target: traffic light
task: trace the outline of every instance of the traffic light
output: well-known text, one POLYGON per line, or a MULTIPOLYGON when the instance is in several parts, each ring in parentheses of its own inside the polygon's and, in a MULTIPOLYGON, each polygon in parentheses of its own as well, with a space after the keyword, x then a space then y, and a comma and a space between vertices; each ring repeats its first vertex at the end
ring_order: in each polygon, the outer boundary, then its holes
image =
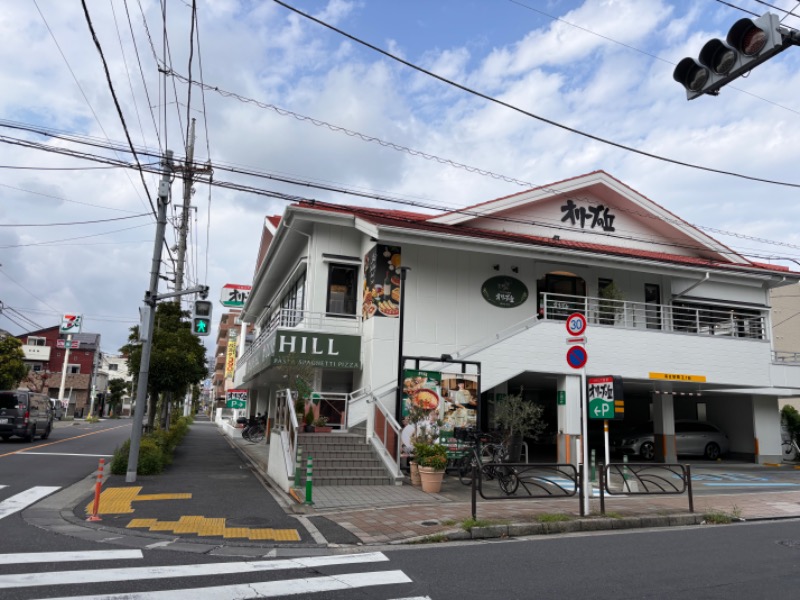
POLYGON ((718 95, 719 89, 780 52, 793 43, 792 36, 784 40, 778 16, 770 13, 766 13, 757 19, 742 18, 730 28, 725 41, 716 38, 709 41, 702 48, 697 60, 690 57, 683 58, 674 69, 673 78, 686 88, 687 99, 691 100, 703 94, 718 95))
POLYGON ((195 300, 193 305, 192 322, 192 333, 198 336, 208 336, 210 333, 212 309, 212 302, 205 300, 195 300))

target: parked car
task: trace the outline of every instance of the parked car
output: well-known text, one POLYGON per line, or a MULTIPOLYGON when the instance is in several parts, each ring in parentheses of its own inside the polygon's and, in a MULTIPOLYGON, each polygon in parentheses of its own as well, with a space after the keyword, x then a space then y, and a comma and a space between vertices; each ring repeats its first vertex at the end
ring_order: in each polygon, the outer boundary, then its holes
MULTIPOLYGON (((689 455, 704 456, 710 460, 714 460, 728 453, 730 445, 726 434, 710 423, 690 420, 675 420, 675 435, 676 451, 678 455, 689 455)), ((646 460, 652 460, 655 454, 653 421, 650 421, 612 437, 611 444, 612 450, 624 454, 637 455, 646 460)))
POLYGON ((64 413, 64 408, 62 403, 58 399, 50 398, 50 401, 53 413, 53 417, 58 420, 62 420, 64 413))
POLYGON ((12 436, 21 437, 27 441, 32 441, 37 435, 45 439, 51 434, 53 423, 53 413, 50 400, 46 395, 25 390, 9 390, 0 392, 0 436, 5 442, 12 436))

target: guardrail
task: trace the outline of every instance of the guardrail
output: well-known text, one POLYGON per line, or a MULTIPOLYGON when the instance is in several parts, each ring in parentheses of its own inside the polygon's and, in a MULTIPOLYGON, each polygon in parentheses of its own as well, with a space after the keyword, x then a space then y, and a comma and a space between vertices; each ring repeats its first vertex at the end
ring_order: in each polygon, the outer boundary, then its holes
POLYGON ((580 495, 582 467, 570 464, 546 463, 517 463, 493 462, 473 466, 471 500, 473 519, 477 519, 477 500, 478 494, 484 500, 490 501, 505 500, 520 500, 572 498, 578 495, 581 515, 583 512, 583 494, 580 495))
POLYGON ((693 496, 690 465, 672 464, 634 463, 611 463, 600 466, 600 493, 601 513, 605 513, 605 495, 623 495, 627 496, 648 495, 675 495, 688 494, 689 511, 694 512, 693 496))

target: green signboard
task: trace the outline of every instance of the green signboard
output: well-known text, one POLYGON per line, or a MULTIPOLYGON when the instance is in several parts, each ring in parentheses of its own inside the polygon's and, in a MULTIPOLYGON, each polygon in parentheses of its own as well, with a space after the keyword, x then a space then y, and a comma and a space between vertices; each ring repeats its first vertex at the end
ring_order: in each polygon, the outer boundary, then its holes
POLYGON ((272 359, 272 365, 289 364, 298 364, 329 369, 361 369, 360 336, 355 336, 321 333, 312 333, 301 330, 283 330, 279 329, 276 333, 274 352, 272 359))
POLYGON ((245 409, 247 405, 248 390, 233 389, 226 392, 226 408, 237 409, 245 409))
POLYGON ((494 306, 501 308, 511 308, 519 306, 527 300, 528 296, 528 290, 523 282, 513 277, 507 276, 495 276, 485 281, 481 288, 481 292, 484 299, 494 306))
POLYGON ((558 390, 560 391, 557 391, 557 405, 566 405, 566 391, 562 390, 558 390))
POLYGON ((622 380, 617 377, 608 376, 604 377, 599 377, 587 378, 588 406, 589 419, 600 419, 607 420, 620 419, 624 418, 624 406, 622 392, 622 380))

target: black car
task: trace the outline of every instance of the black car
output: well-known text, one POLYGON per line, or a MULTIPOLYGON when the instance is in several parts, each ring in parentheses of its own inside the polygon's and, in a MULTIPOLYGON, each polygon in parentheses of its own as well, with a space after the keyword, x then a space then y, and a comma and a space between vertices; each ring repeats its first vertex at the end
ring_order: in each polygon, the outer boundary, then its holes
POLYGON ((46 395, 25 390, 9 390, 0 392, 0 438, 5 441, 12 436, 22 437, 26 441, 32 441, 38 435, 44 440, 50 435, 53 425, 53 413, 50 400, 46 395))

